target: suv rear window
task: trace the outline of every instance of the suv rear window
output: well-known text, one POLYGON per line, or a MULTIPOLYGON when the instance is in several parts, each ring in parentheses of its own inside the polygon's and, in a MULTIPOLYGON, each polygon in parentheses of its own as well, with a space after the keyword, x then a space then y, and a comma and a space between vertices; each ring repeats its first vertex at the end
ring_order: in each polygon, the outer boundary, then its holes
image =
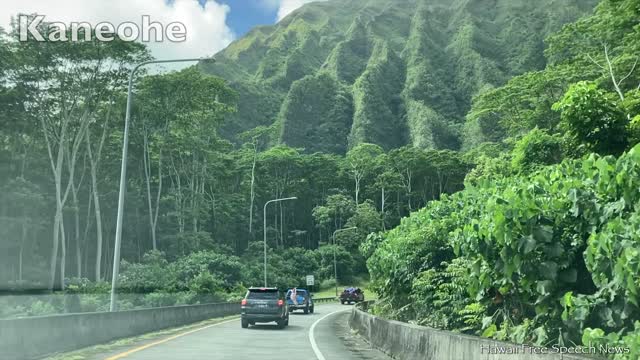
POLYGON ((276 290, 269 289, 263 290, 258 289, 254 290, 253 289, 248 291, 247 298, 250 299, 279 299, 279 292, 276 290))

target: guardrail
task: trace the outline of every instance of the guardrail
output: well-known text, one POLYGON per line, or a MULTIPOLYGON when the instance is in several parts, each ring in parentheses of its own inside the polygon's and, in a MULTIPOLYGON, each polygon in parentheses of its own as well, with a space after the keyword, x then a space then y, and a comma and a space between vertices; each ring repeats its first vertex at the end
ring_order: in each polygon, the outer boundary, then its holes
POLYGON ((48 316, 0 320, 0 358, 20 360, 39 358, 53 353, 70 351, 127 337, 139 335, 171 327, 184 325, 212 318, 236 315, 240 313, 240 303, 229 303, 177 306, 113 312, 87 313, 67 314, 48 316))
POLYGON ((573 360, 602 359, 597 357, 568 354, 552 353, 552 348, 548 349, 546 354, 539 353, 543 348, 525 345, 520 345, 446 331, 380 318, 367 312, 373 302, 368 300, 353 307, 349 323, 351 328, 356 331, 375 348, 399 360, 462 360, 472 359, 495 360, 507 358, 515 360, 573 360))
POLYGON ((338 297, 324 297, 320 298, 313 298, 313 301, 317 303, 333 302, 338 301, 337 298, 338 297))

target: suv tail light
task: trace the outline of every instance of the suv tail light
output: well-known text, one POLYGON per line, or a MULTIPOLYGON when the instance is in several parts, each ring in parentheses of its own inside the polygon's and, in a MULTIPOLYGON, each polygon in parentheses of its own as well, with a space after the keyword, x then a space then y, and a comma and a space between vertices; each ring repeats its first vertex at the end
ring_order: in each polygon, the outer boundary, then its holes
POLYGON ((278 301, 278 306, 281 307, 284 305, 284 301, 281 299, 279 300, 278 301))
POLYGON ((247 304, 247 300, 246 299, 242 299, 241 304, 243 306, 245 306, 247 304))

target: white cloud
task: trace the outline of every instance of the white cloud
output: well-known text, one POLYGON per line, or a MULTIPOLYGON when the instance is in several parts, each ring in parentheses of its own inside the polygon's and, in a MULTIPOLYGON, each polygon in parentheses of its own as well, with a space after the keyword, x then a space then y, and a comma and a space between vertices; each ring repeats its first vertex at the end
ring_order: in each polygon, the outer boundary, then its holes
POLYGON ((308 3, 316 1, 327 1, 325 0, 260 0, 259 4, 269 10, 277 10, 277 21, 279 21, 295 10, 308 3))
POLYGON ((152 53, 157 58, 170 58, 199 57, 210 56, 227 46, 235 38, 233 33, 226 23, 226 18, 230 8, 226 5, 219 3, 214 0, 207 0, 204 6, 199 5, 198 0, 175 0, 169 4, 164 0, 2 0, 0 4, 0 26, 8 28, 11 17, 21 13, 37 13, 46 16, 45 21, 59 21, 65 23, 76 21, 84 21, 94 24, 107 21, 117 25, 124 22, 133 22, 140 25, 143 15, 149 15, 151 20, 166 25, 173 22, 180 22, 185 25, 187 32, 186 42, 174 43, 168 41, 147 43, 152 53))

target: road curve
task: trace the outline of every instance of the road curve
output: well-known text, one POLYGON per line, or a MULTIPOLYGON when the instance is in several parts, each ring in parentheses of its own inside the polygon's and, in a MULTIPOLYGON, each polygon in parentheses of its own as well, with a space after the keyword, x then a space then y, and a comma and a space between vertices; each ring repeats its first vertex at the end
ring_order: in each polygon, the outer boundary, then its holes
POLYGON ((109 360, 125 359, 130 360, 202 360, 234 359, 278 360, 289 359, 346 360, 355 359, 378 360, 390 359, 380 352, 372 349, 360 338, 351 333, 347 323, 351 307, 335 304, 317 304, 315 314, 304 315, 300 312, 291 313, 289 326, 283 330, 277 329, 275 324, 268 324, 252 326, 248 329, 241 329, 239 318, 173 336, 154 343, 120 352, 116 354, 112 353, 98 358, 109 360))

